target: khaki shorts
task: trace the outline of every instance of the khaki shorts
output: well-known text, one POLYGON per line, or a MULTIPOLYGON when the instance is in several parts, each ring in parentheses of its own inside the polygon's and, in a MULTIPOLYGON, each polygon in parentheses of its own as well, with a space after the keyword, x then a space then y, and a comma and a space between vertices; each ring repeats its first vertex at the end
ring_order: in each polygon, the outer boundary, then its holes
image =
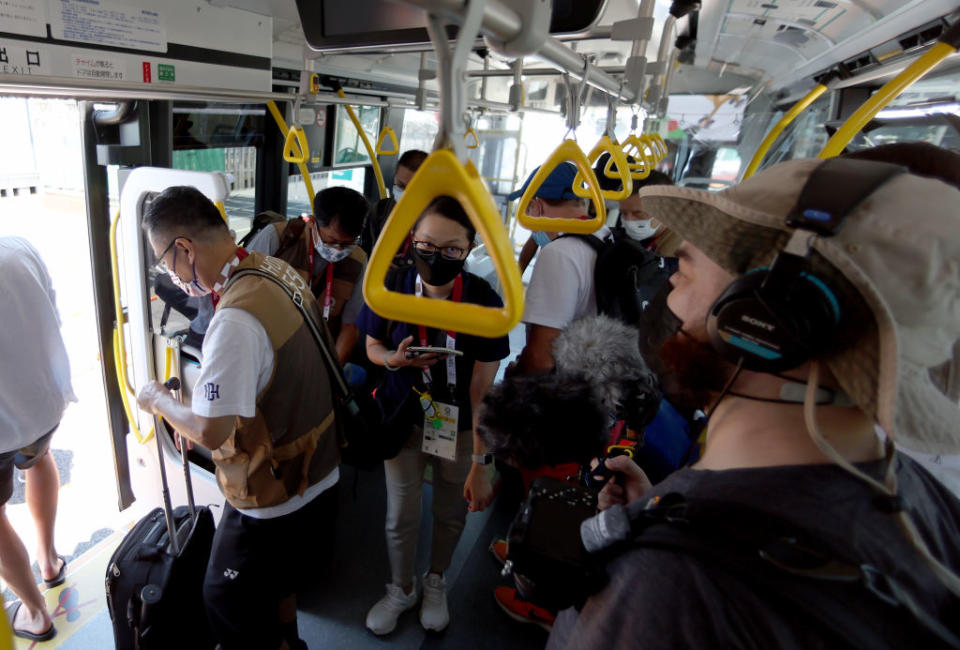
POLYGON ((4 505, 11 497, 13 493, 13 487, 14 467, 25 470, 33 466, 48 453, 50 442, 56 427, 29 445, 21 449, 0 454, 0 505, 4 505))

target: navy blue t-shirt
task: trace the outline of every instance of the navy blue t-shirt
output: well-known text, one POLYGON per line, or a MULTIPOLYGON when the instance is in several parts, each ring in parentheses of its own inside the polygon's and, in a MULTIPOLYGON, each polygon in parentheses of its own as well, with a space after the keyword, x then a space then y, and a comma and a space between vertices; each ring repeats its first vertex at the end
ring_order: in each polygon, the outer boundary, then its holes
MULTIPOLYGON (((459 408, 458 430, 472 430, 472 416, 469 390, 475 361, 486 362, 499 361, 509 356, 509 341, 507 336, 490 338, 458 333, 456 337, 456 349, 464 353, 456 358, 457 383, 455 396, 451 396, 447 387, 446 360, 440 360, 430 368, 433 384, 429 390, 436 401, 455 403, 459 408)), ((396 372, 387 372, 383 385, 377 390, 377 399, 387 417, 393 416, 407 400, 418 400, 412 388, 422 391, 425 387, 422 373, 418 368, 404 367, 396 372)), ((417 324, 390 321, 378 316, 365 303, 355 321, 359 331, 385 343, 388 348, 396 349, 407 336, 414 335, 412 346, 421 345, 417 324)), ((462 302, 490 307, 502 307, 502 300, 484 279, 464 271, 462 302)), ((404 276, 387 285, 401 293, 415 295, 416 268, 403 270, 404 276)), ((427 327, 427 345, 446 347, 446 331, 427 327)), ((417 420, 409 424, 422 424, 422 410, 404 409, 407 417, 417 416, 417 420)))

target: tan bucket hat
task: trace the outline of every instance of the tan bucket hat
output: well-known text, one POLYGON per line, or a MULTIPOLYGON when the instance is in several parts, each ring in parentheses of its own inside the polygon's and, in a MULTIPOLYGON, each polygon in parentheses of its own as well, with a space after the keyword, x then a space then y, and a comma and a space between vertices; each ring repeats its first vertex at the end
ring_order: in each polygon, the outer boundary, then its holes
MULTIPOLYGON (((812 271, 834 290, 841 302, 841 333, 856 323, 857 338, 839 339, 825 359, 834 375, 854 402, 902 445, 926 453, 960 453, 960 406, 932 383, 930 370, 954 360, 954 347, 960 339, 960 191, 941 181, 906 173, 892 177, 851 211, 836 236, 815 238, 809 264, 812 271)), ((725 269, 738 276, 755 267, 767 265, 786 244, 793 230, 785 222, 811 172, 824 161, 813 159, 780 163, 733 187, 717 193, 680 187, 652 186, 639 191, 645 209, 725 269)), ((838 179, 837 192, 843 192, 842 180, 838 179)))

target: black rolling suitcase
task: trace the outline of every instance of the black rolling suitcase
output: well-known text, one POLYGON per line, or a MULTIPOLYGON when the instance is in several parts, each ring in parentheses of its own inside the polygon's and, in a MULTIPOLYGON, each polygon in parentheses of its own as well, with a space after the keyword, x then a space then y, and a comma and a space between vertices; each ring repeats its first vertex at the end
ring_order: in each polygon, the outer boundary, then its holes
POLYGON ((105 580, 107 604, 112 623, 117 650, 149 650, 153 649, 204 650, 213 648, 216 642, 207 622, 202 595, 203 580, 212 545, 215 527, 210 509, 203 506, 195 507, 185 445, 180 445, 189 504, 172 510, 158 429, 157 439, 164 508, 156 508, 140 520, 126 536, 109 561, 105 580))

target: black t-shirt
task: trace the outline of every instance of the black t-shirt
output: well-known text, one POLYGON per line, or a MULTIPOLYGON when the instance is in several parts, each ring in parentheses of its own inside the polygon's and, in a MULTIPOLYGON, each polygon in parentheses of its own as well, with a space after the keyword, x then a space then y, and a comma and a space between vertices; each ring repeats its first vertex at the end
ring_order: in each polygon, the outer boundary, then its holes
MULTIPOLYGON (((489 338, 458 333, 455 338, 456 349, 464 353, 456 358, 456 395, 450 395, 447 385, 446 360, 439 361, 431 367, 432 384, 431 393, 436 401, 456 403, 459 408, 458 428, 462 431, 472 429, 472 415, 470 399, 470 386, 475 362, 499 361, 509 356, 509 340, 507 336, 489 338)), ((397 411, 403 402, 418 399, 412 388, 425 389, 422 372, 414 367, 404 367, 395 372, 386 373, 384 384, 377 390, 377 399, 388 417, 397 411)), ((355 323, 361 332, 387 344, 389 348, 396 349, 405 337, 414 335, 413 346, 421 345, 418 325, 391 321, 378 316, 365 303, 355 323)), ((491 307, 503 307, 503 301, 484 279, 464 271, 462 302, 491 307)), ((416 268, 400 271, 403 275, 399 280, 397 291, 406 294, 415 294, 416 268)), ((446 347, 446 331, 427 327, 427 345, 446 347)), ((423 422, 410 422, 417 425, 423 422)))
MULTIPOLYGON (((794 607, 774 605, 745 583, 705 561, 684 553, 651 548, 634 548, 608 564, 609 584, 586 602, 579 616, 573 608, 559 614, 547 646, 548 650, 632 648, 835 648, 840 639, 794 607)), ((957 599, 952 598, 901 532, 893 516, 875 507, 873 490, 835 465, 808 465, 714 471, 687 469, 674 473, 650 492, 650 497, 676 491, 690 498, 735 501, 789 521, 834 548, 855 549, 855 554, 897 579, 917 598, 924 609, 955 632, 960 622, 957 599)), ((919 465, 901 455, 897 462, 899 492, 905 498, 913 520, 934 555, 955 572, 960 568, 960 501, 919 465)), ((877 620, 892 648, 916 646, 916 631, 886 620, 877 620)), ((858 466, 878 477, 881 462, 858 466)), ((849 616, 863 615, 857 602, 849 602, 849 616)))

